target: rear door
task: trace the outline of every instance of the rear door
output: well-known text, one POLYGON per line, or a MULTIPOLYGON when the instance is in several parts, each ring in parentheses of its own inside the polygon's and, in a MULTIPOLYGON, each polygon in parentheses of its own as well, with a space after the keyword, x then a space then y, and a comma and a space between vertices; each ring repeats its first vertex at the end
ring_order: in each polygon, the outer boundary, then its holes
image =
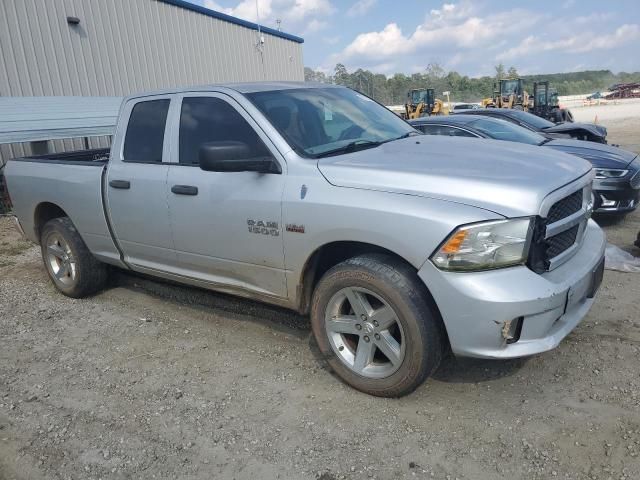
POLYGON ((168 212, 167 185, 169 147, 166 132, 168 115, 171 103, 171 95, 162 95, 131 100, 123 107, 121 127, 117 130, 108 169, 106 182, 108 213, 115 236, 128 264, 146 269, 163 270, 169 265, 174 265, 176 260, 168 212))
POLYGON ((174 122, 172 145, 178 145, 172 152, 173 162, 169 170, 168 201, 176 251, 182 275, 219 286, 228 286, 235 290, 243 290, 271 297, 286 297, 286 289, 283 248, 281 203, 285 179, 286 165, 283 158, 256 123, 234 99, 222 93, 192 93, 181 95, 180 112, 171 117, 174 122), (247 172, 210 172, 199 169, 198 153, 202 144, 229 141, 241 142, 249 146, 253 157, 273 156, 281 166, 282 174, 247 172))

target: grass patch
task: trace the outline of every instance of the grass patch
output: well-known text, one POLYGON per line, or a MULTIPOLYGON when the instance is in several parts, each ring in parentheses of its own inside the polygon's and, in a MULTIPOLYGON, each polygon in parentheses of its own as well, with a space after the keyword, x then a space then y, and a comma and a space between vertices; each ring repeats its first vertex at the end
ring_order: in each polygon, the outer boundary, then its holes
POLYGON ((21 254, 27 250, 31 247, 31 243, 24 241, 18 241, 14 242, 2 241, 0 244, 0 255, 7 256, 16 256, 21 254))

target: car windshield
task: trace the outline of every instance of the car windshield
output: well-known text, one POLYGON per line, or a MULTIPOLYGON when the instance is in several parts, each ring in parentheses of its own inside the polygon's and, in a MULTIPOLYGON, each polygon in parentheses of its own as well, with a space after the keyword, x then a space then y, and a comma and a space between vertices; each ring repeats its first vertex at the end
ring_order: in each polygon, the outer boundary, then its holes
POLYGON ((519 94, 519 80, 506 80, 501 82, 501 94, 504 95, 519 94))
POLYGON ((555 126, 555 124, 547 120, 530 113, 518 110, 510 110, 509 115, 516 119, 537 129, 543 129, 555 126))
POLYGON ((328 154, 352 152, 357 144, 367 148, 400 138, 419 133, 394 113, 367 97, 347 88, 304 88, 250 93, 246 95, 282 135, 294 150, 304 156, 312 158, 328 154))
POLYGON ((517 125, 502 120, 487 118, 482 118, 470 123, 470 126, 486 134, 491 138, 498 140, 502 140, 535 145, 541 145, 546 142, 546 138, 539 134, 517 125))

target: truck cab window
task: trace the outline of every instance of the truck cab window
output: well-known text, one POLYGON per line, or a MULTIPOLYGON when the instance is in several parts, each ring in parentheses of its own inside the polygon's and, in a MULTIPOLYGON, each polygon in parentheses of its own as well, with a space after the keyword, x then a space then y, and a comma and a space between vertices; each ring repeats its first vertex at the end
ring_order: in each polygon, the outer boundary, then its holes
POLYGON ((129 120, 124 143, 123 161, 150 163, 161 163, 166 120, 170 102, 169 98, 139 102, 133 108, 129 120))
POLYGON ((213 97, 188 97, 183 99, 180 119, 179 136, 179 163, 186 165, 199 165, 199 149, 203 144, 219 142, 236 141, 246 144, 250 150, 249 158, 258 158, 271 157, 270 152, 248 122, 228 103, 221 99, 213 97))

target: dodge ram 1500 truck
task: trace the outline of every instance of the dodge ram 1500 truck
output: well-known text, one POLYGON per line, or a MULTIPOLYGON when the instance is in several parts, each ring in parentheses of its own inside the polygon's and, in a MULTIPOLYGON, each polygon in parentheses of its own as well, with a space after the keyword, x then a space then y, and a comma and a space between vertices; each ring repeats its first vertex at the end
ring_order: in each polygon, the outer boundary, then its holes
POLYGON ((456 355, 499 359, 527 356, 552 349, 586 316, 602 277, 605 240, 602 230, 591 220, 593 170, 588 162, 555 151, 507 142, 424 136, 372 99, 343 87, 298 83, 257 83, 179 89, 127 97, 123 103, 111 150, 97 150, 11 160, 7 167, 8 186, 20 227, 28 238, 40 244, 46 270, 57 289, 70 297, 84 297, 103 287, 109 265, 188 284, 278 304, 311 316, 313 333, 321 352, 338 376, 357 389, 378 396, 401 396, 413 390, 435 370, 448 346, 456 355))

